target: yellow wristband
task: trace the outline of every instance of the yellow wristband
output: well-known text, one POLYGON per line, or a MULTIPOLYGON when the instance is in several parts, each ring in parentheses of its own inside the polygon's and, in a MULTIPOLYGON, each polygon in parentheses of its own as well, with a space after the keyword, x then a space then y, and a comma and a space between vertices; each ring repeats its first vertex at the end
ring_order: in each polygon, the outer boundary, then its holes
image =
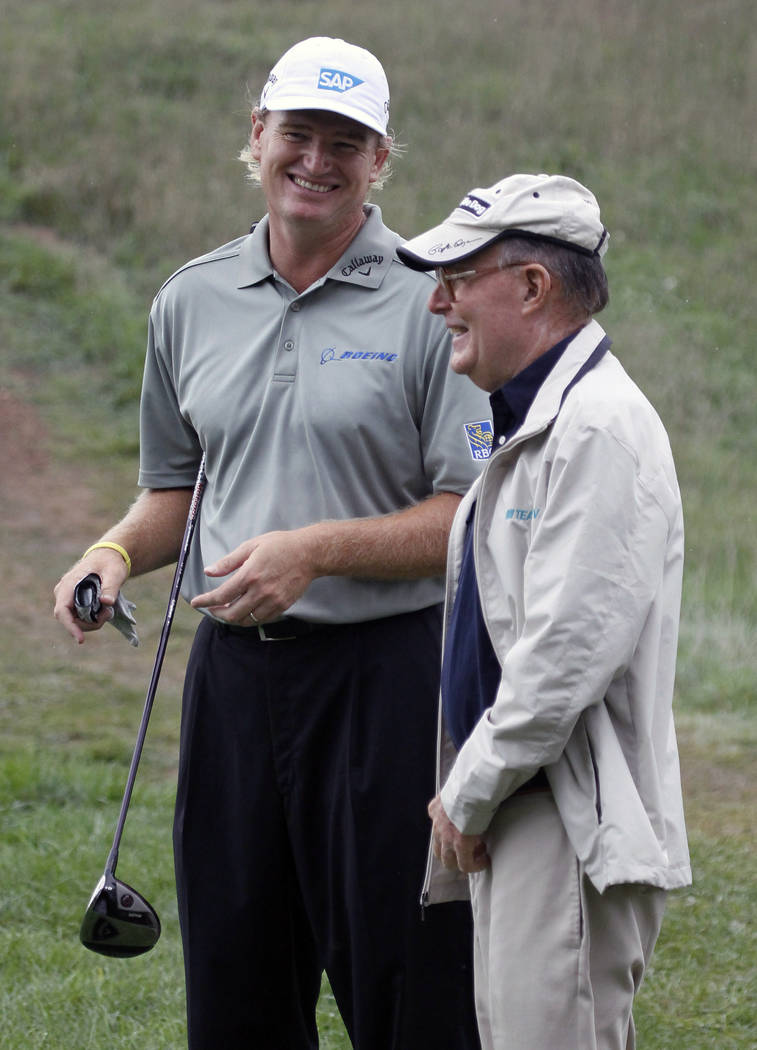
POLYGON ((119 544, 111 541, 101 541, 95 543, 88 548, 82 556, 82 560, 93 551, 97 549, 112 549, 121 555, 127 567, 127 575, 131 574, 131 560, 125 548, 119 544))

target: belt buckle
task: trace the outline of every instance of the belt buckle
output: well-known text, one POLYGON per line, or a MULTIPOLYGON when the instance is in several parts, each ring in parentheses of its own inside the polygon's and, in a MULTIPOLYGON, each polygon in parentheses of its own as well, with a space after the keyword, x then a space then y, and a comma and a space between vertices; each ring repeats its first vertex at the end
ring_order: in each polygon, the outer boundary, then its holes
POLYGON ((297 635, 283 636, 270 636, 266 634, 266 624, 258 624, 257 629, 260 640, 266 642, 276 642, 290 640, 294 640, 297 635))

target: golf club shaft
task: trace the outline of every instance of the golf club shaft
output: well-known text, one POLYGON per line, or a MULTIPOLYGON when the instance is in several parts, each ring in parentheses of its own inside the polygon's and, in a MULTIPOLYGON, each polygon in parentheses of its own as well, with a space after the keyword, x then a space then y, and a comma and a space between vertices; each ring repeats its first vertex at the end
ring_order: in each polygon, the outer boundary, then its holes
POLYGON ((105 868, 106 877, 115 873, 120 843, 148 725, 178 599, 205 484, 205 455, 203 455, 197 476, 191 501, 161 634, 128 775, 112 845, 105 868))

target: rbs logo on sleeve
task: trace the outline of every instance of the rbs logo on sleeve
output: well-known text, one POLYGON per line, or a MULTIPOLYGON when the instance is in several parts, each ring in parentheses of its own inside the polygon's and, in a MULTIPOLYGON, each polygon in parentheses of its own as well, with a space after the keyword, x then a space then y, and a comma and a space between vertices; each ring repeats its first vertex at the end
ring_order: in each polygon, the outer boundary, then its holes
POLYGON ((322 68, 319 75, 318 84, 318 89, 335 91, 343 93, 363 83, 362 80, 348 73, 334 69, 322 68))
POLYGON ((493 442, 493 426, 491 420, 485 420, 465 423, 464 427, 471 455, 474 460, 487 460, 491 453, 493 442))

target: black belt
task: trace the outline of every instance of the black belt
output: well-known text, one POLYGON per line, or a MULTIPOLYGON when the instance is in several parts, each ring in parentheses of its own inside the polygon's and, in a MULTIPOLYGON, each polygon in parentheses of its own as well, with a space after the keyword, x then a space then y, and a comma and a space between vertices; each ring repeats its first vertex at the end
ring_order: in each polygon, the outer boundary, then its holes
POLYGON ((335 628, 343 625, 311 622, 293 617, 287 617, 280 620, 268 623, 255 624, 251 622, 249 627, 238 624, 215 622, 216 627, 222 634, 227 633, 244 636, 251 641, 275 641, 294 640, 317 632, 335 628))

